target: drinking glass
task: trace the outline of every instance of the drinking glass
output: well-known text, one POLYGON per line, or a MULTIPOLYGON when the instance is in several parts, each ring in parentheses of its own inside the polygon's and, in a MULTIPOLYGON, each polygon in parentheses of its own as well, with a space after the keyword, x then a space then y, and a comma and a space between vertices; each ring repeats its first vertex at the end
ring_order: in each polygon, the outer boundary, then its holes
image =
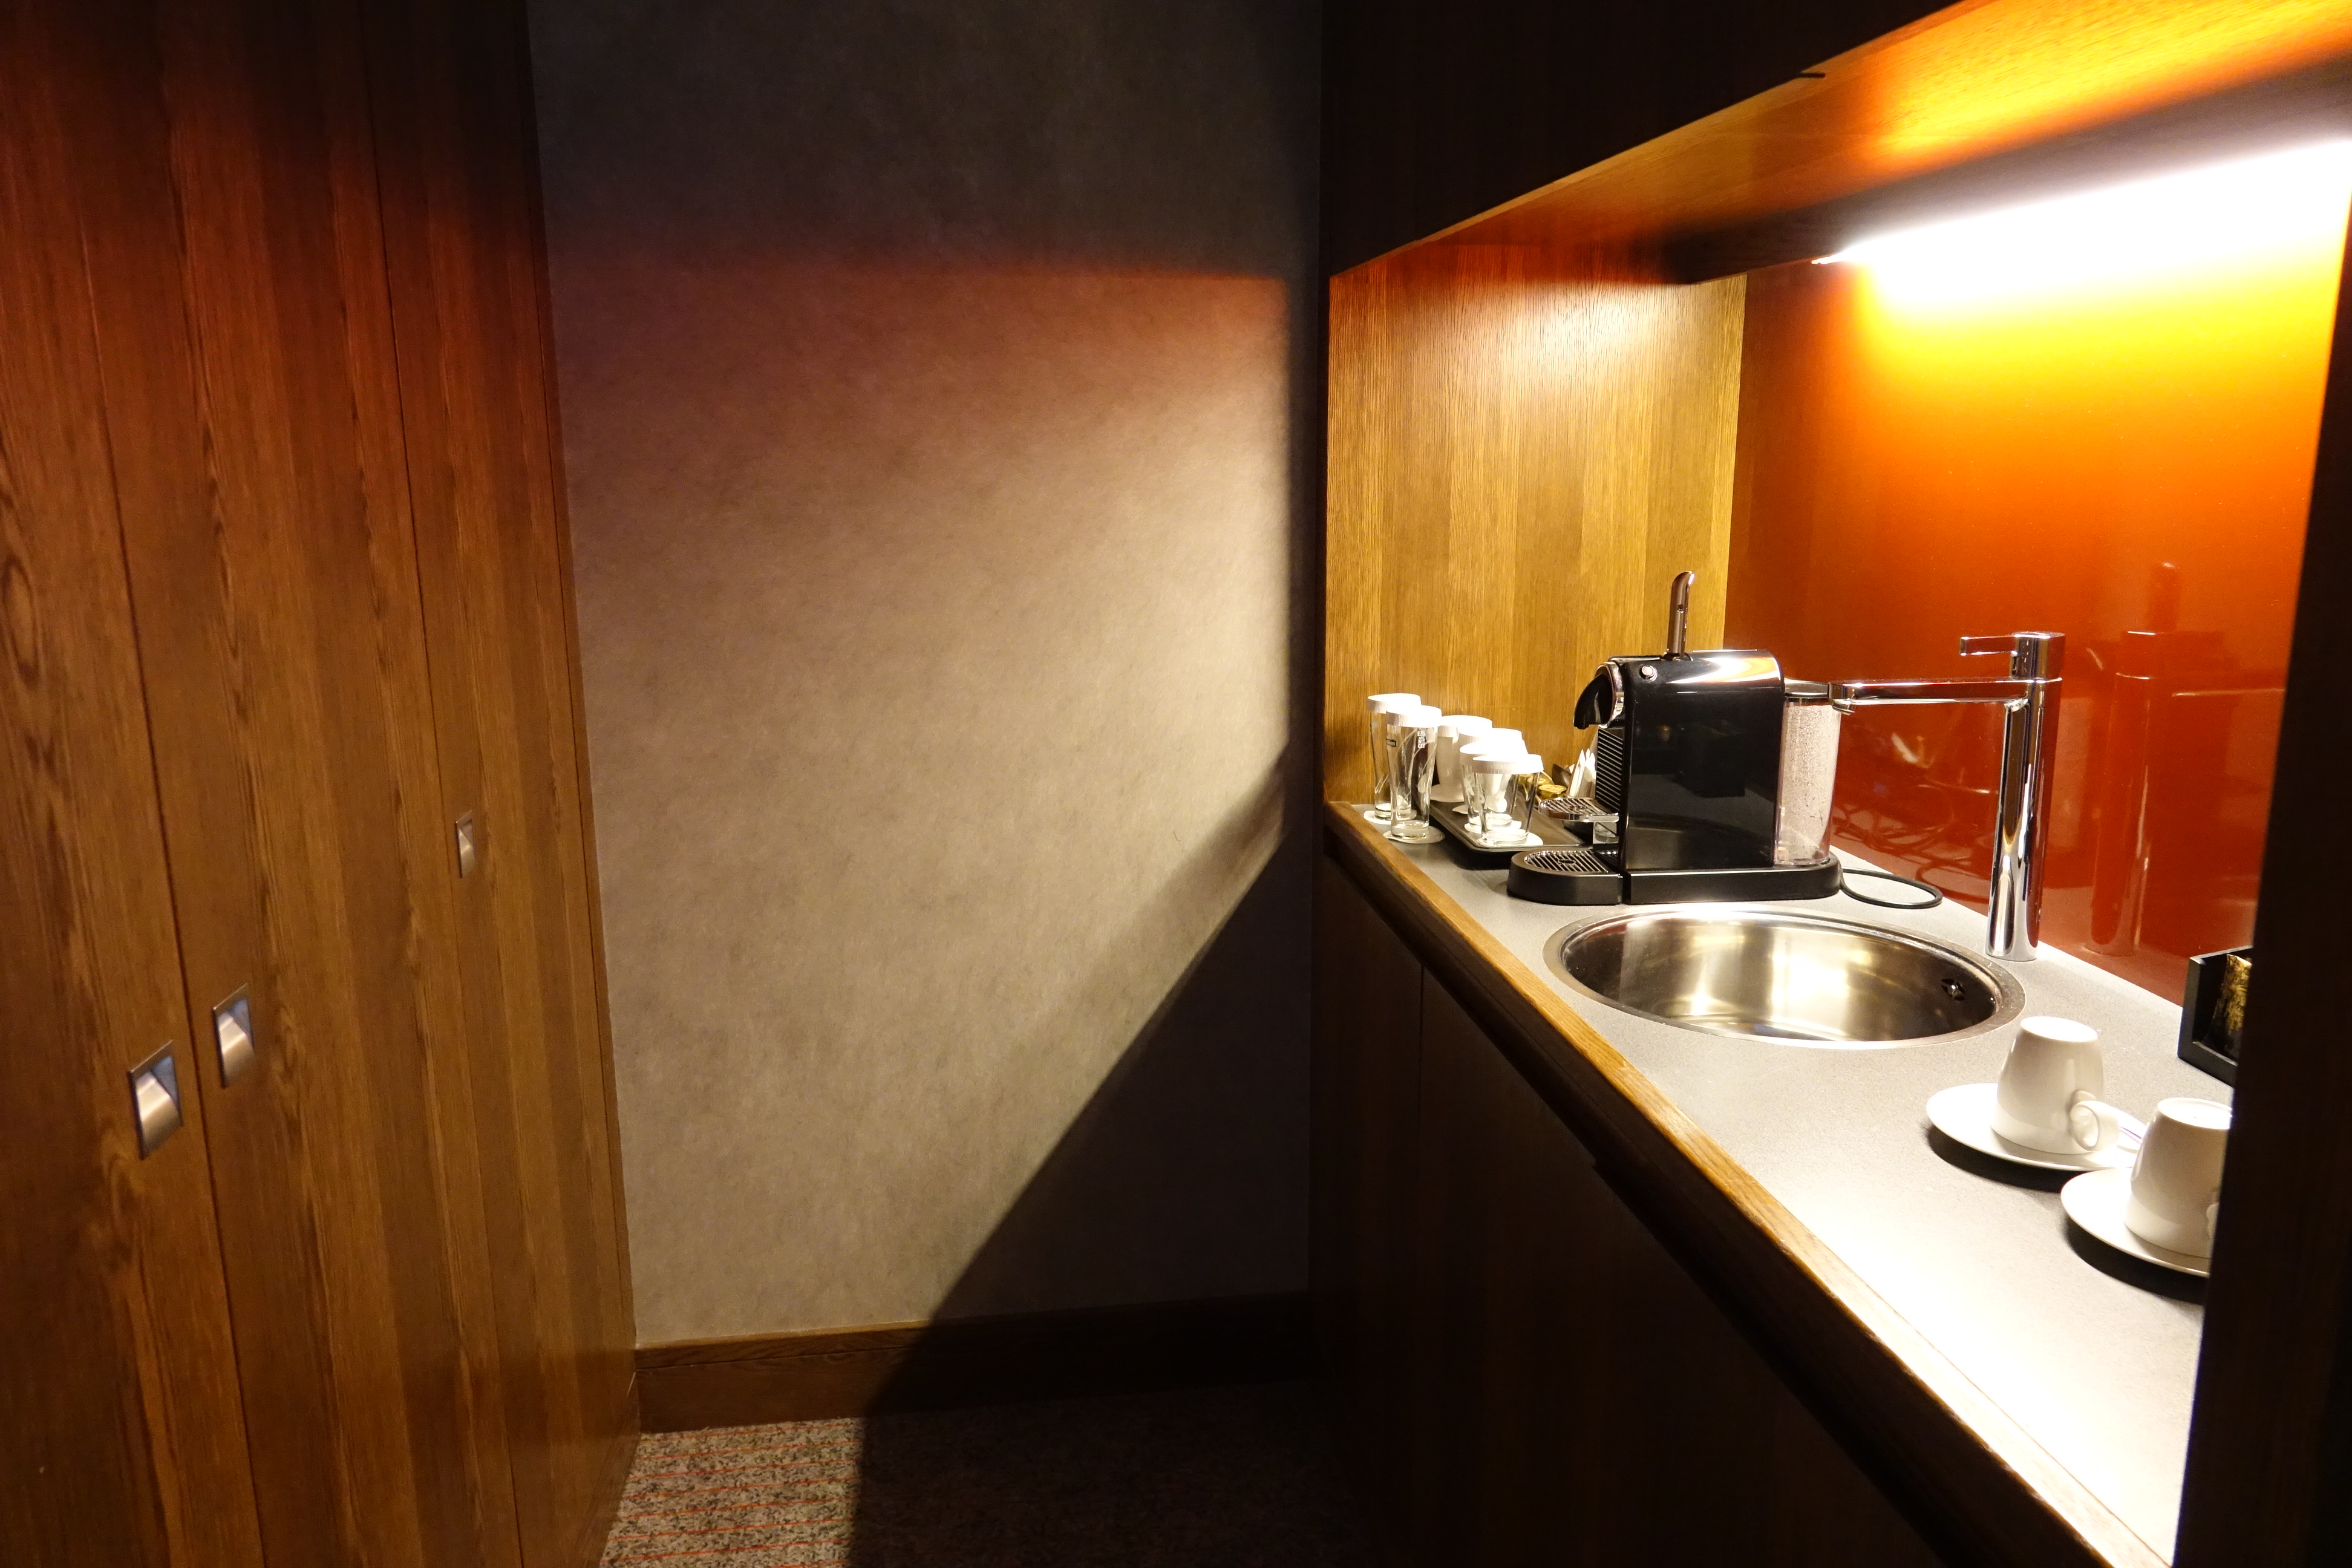
POLYGON ((1443 836, 1430 816, 1430 795, 1434 776, 1436 733, 1442 711, 1433 707, 1423 705, 1391 714, 1387 732, 1391 761, 1389 839, 1407 843, 1427 843, 1443 836))
POLYGON ((1366 700, 1372 773, 1372 805, 1366 816, 1376 823, 1384 824, 1390 820, 1391 753, 1388 732, 1388 718, 1392 708, 1420 707, 1418 695, 1408 693, 1386 693, 1369 696, 1366 700))

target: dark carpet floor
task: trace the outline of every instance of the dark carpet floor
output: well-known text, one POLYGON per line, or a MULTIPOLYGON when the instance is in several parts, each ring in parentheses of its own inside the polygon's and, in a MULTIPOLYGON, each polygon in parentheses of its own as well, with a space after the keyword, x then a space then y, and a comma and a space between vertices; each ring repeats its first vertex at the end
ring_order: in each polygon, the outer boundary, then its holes
POLYGON ((1326 1430, 1305 1384, 1278 1384, 646 1436, 641 1444, 603 1563, 704 1568, 797 1568, 804 1563, 887 1568, 1368 1568, 1326 1430))

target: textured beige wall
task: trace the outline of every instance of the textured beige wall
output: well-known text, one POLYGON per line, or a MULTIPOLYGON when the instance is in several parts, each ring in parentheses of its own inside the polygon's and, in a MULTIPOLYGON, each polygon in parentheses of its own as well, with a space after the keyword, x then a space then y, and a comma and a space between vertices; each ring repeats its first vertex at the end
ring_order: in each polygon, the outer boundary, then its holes
POLYGON ((648 1341, 1298 1288, 1304 1273, 1305 924, 1298 736, 1307 595, 1301 390, 1313 350, 1300 170, 1311 163, 1311 16, 1236 5, 1140 19, 1121 5, 895 5, 851 18, 814 5, 548 4, 535 13, 562 389, 638 1322, 648 1341))

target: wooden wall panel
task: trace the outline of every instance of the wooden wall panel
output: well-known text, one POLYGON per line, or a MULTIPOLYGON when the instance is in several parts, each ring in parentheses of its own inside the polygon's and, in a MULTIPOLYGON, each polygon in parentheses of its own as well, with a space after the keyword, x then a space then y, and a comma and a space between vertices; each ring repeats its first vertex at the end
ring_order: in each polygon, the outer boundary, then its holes
POLYGON ((337 0, 163 0, 150 15, 169 127, 124 178, 111 224, 92 248, 125 506, 125 533, 193 1017, 242 985, 253 997, 259 1057, 244 1079, 223 1089, 209 1046, 199 1056, 211 1105, 215 1175, 265 1542, 273 1563, 401 1564, 513 1563, 515 1533, 494 1364, 493 1321, 455 971, 454 868, 440 796, 357 18, 337 0))
POLYGON ((480 1131, 523 1560, 533 1567, 593 1560, 635 1436, 631 1318, 574 676, 567 559, 553 421, 523 18, 520 5, 377 0, 367 7, 393 312, 446 816, 471 812, 485 832, 486 855, 457 900, 470 1077, 480 1131))
POLYGON ((1430 247, 1367 265, 1331 281, 1325 731, 1326 796, 1358 800, 1370 788, 1361 700, 1370 692, 1407 689, 1443 707, 1521 729, 1548 761, 1568 761, 1574 749, 1573 699, 1603 657, 1664 647, 1666 586, 1677 570, 1698 573, 1691 630, 1694 647, 1720 637, 1728 545, 1744 280, 1675 287, 1641 280, 1631 268, 1524 248, 1430 247))
POLYGON ((0 1489, 9 1541, 44 1563, 485 1565, 593 1562, 634 1437, 629 1320, 556 471, 520 12, 355 0, 100 0, 0 9, 0 616, 13 745, 0 768, 3 974, 47 1070, 7 1075, 8 1277, 6 1328, 40 1374, 5 1424, 11 1475, 53 1479, 0 1489), (131 1145, 127 1068, 173 1038, 191 1124, 148 1162, 131 1145), (241 986, 253 998, 258 1058, 233 1086, 221 1079, 209 1009, 241 986), (494 825, 492 868, 459 883, 449 818, 469 807, 494 825))
POLYGON ((1542 246, 1649 243, 1673 237, 1707 237, 1703 252, 1746 232, 1735 247, 1772 253, 1728 262, 1738 268, 1832 253, 1852 237, 1857 218, 1877 226, 1907 206, 1915 213, 1971 187, 2017 200, 2021 187, 2171 160, 2167 148, 2340 134, 2341 114, 2319 106, 2340 99, 2343 64, 2352 54, 2352 10, 2328 0, 1963 0, 1819 63, 1817 69, 1525 194, 1447 231, 1446 243, 1542 246))
POLYGON ((0 1086, 0 1336, 8 1360, 0 1446, 0 1536, 7 1560, 57 1568, 259 1568, 260 1552, 220 1258, 197 1054, 181 996, 173 921, 108 447, 99 350, 84 255, 89 216, 80 205, 110 174, 110 126, 139 110, 110 93, 106 66, 115 17, 107 7, 26 3, 0 5, 0 994, 7 997, 7 1058, 0 1086), (173 1046, 188 1121, 150 1159, 139 1157, 126 1073, 168 1041, 173 1046))
POLYGON ((1787 0, 1763 6, 1748 0, 1679 0, 1672 5, 1628 5, 1602 0, 1458 0, 1438 6, 1413 0, 1358 0, 1325 9, 1320 234, 1328 271, 1338 271, 1439 230, 1784 82, 1820 61, 1939 8, 1935 0, 1787 0))

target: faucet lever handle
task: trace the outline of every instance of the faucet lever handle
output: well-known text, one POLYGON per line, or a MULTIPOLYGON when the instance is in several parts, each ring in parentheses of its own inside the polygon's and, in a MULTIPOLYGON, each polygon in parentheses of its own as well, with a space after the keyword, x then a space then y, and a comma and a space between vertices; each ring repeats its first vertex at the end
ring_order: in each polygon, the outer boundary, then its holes
POLYGON ((2008 634, 1960 637, 1958 648, 1961 655, 2007 654, 2011 659, 2011 677, 2021 679, 2055 679, 2063 668, 2064 636, 2057 633, 2026 631, 2008 634))

